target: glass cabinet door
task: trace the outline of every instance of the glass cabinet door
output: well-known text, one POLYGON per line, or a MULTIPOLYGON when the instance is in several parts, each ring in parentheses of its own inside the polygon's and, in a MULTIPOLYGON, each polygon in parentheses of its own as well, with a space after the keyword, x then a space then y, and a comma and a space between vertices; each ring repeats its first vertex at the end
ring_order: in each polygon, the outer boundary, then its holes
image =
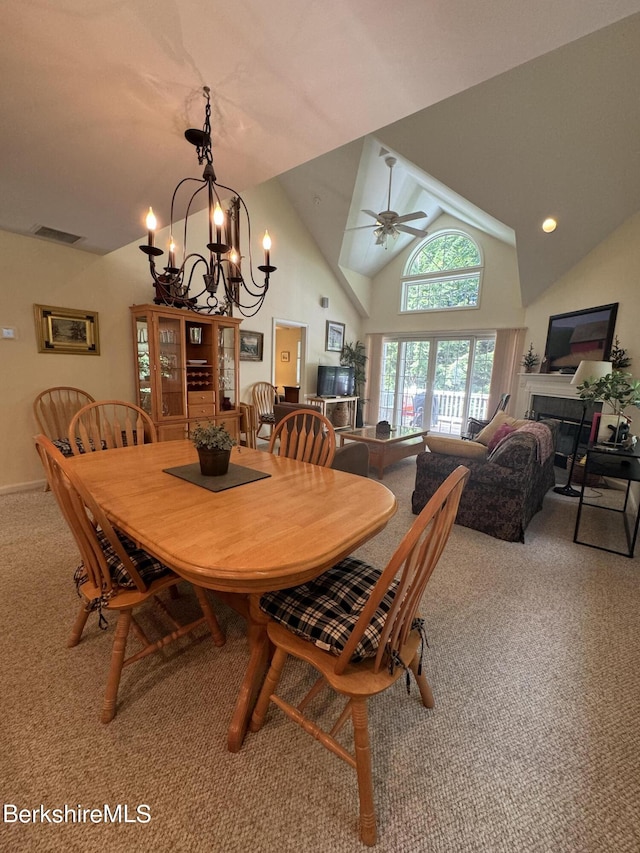
POLYGON ((217 355, 218 378, 219 388, 220 411, 227 411, 236 409, 238 402, 237 396, 238 392, 238 378, 236 369, 237 359, 237 325, 228 326, 221 322, 218 328, 217 355))
POLYGON ((174 317, 158 315, 157 341, 158 355, 156 370, 159 374, 157 378, 160 393, 158 419, 186 417, 186 404, 184 390, 184 369, 185 361, 183 320, 174 317))
POLYGON ((137 367, 137 381, 138 405, 153 418, 153 409, 151 375, 152 366, 150 360, 150 337, 149 318, 145 315, 135 316, 134 336, 135 340, 137 367))

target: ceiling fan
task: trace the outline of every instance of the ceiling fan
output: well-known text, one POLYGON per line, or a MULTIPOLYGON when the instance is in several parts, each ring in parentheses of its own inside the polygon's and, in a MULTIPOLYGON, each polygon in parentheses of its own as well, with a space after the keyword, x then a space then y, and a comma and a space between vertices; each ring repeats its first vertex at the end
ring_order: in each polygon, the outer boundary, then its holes
POLYGON ((363 210, 362 212, 372 217, 376 220, 374 224, 345 229, 349 231, 370 228, 375 229, 373 233, 376 237, 376 245, 386 246, 387 237, 397 238, 400 232, 410 234, 415 237, 424 237, 429 232, 404 224, 417 219, 427 218, 427 214, 422 211, 401 215, 391 209, 391 189, 393 168, 397 161, 396 157, 390 156, 385 157, 385 162, 389 168, 389 180, 387 210, 377 213, 370 210, 363 210))

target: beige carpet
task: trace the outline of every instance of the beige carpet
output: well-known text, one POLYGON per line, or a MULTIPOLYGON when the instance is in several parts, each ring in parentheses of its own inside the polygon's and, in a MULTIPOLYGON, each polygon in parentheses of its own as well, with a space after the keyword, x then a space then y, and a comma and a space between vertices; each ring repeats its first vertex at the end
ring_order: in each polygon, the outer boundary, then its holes
MULTIPOLYGON (((640 699, 640 571, 638 561, 575 545, 572 540, 577 501, 550 493, 528 530, 526 544, 506 543, 458 526, 429 586, 423 610, 428 619, 427 673, 437 698, 434 711, 422 709, 415 688, 408 698, 402 683, 370 704, 380 851, 588 853, 636 853, 640 848, 640 795, 638 706, 640 699)), ((272 710, 263 731, 249 736, 240 754, 227 753, 224 738, 248 652, 241 619, 218 606, 228 643, 218 650, 206 636, 193 645, 189 640, 124 672, 117 718, 107 727, 98 722, 113 625, 105 635, 92 618, 81 645, 69 650, 64 645, 77 605, 71 578, 78 558, 50 493, 35 492, 0 497, 2 653, 0 657, 0 777, 4 804, 24 809, 128 807, 131 820, 139 804, 149 804, 149 823, 0 824, 1 851, 238 851, 346 853, 364 848, 357 840, 355 780, 351 770, 272 710)), ((413 518, 409 510, 415 459, 396 464, 384 478, 400 499, 400 510, 383 534, 360 550, 367 558, 385 560, 413 518)), ((295 665, 287 672, 286 687, 296 689, 308 676, 295 665)), ((191 607, 187 595, 178 606, 191 607)))

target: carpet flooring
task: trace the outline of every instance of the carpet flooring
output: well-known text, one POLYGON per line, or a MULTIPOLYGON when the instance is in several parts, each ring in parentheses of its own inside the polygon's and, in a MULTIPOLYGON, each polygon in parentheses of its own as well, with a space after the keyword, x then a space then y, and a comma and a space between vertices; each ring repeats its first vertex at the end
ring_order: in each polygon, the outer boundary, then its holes
MULTIPOLYGON (((369 704, 380 851, 442 853, 636 853, 640 850, 640 618, 639 562, 572 543, 577 501, 550 492, 528 529, 525 544, 504 542, 456 525, 423 600, 430 646, 424 659, 437 704, 433 711, 422 708, 415 687, 407 697, 403 681, 369 704)), ((117 717, 106 727, 98 722, 114 622, 103 633, 92 616, 80 646, 67 650, 65 641, 78 605, 71 577, 79 559, 50 492, 35 491, 0 497, 0 622, 2 629, 0 664, 0 781, 3 799, 0 849, 15 851, 129 851, 250 853, 347 853, 367 849, 358 841, 356 785, 353 772, 272 708, 261 732, 249 735, 238 755, 225 750, 226 731, 248 655, 243 621, 223 605, 214 604, 228 641, 218 649, 206 634, 179 643, 124 671, 117 717), (77 820, 83 808, 104 816, 105 803, 113 814, 120 805, 120 822, 77 820), (66 823, 47 822, 45 815, 68 807, 66 823)), ((416 460, 407 458, 386 471, 384 483, 399 497, 399 511, 383 533, 359 550, 358 555, 381 565, 414 519, 409 509, 416 460)), ((306 668, 294 664, 285 673, 284 688, 296 696, 310 680, 306 668)), ((187 589, 175 605, 186 612, 194 607, 187 589)))

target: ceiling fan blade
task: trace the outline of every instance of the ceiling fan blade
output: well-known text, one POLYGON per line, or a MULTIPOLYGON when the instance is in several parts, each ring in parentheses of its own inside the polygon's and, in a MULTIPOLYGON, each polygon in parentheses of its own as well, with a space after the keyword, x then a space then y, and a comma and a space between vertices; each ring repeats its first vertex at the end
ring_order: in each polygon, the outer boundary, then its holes
POLYGON ((372 217, 377 220, 378 220, 379 214, 374 212, 370 210, 362 210, 362 212, 372 217))
POLYGON ((406 225, 395 225, 396 230, 412 235, 416 237, 423 237, 428 235, 428 231, 424 230, 420 230, 406 225))
POLYGON ((417 211, 417 212, 406 214, 398 217, 395 221, 397 223, 402 223, 417 219, 423 218, 427 218, 427 214, 421 211, 417 211))
POLYGON ((368 225, 352 227, 345 229, 345 233, 347 231, 361 230, 366 229, 376 228, 377 227, 377 223, 373 223, 369 225, 368 225))

